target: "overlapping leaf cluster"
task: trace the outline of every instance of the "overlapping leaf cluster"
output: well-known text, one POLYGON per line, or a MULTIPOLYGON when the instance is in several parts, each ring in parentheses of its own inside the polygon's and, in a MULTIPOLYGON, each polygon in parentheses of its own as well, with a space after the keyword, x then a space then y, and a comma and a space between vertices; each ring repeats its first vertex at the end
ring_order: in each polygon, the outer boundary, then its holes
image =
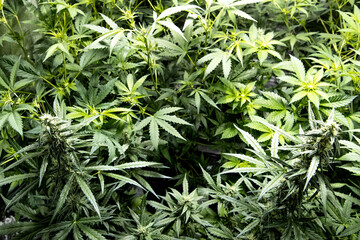
POLYGON ((4 216, 14 215, 17 222, 0 226, 0 234, 16 239, 356 239, 360 236, 358 211, 360 207, 359 154, 360 94, 360 13, 358 1, 220 0, 193 1, 169 0, 0 0, 0 197, 0 210, 4 216))

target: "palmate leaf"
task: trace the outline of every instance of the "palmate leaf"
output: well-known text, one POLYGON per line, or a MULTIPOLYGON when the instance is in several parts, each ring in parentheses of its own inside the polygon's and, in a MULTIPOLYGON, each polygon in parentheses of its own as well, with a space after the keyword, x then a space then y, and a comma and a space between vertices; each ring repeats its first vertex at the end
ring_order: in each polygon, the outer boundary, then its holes
MULTIPOLYGON (((235 127, 231 126, 228 127, 222 132, 221 139, 233 138, 234 137, 238 134, 238 132, 235 127)), ((218 130, 221 128, 216 129, 218 130)))
POLYGON ((183 194, 188 195, 189 195, 189 186, 186 174, 185 174, 182 184, 183 190, 183 194))
POLYGON ((12 88, 15 86, 16 76, 20 65, 21 57, 21 55, 15 63, 11 71, 10 78, 10 84, 12 88))
POLYGON ((271 172, 276 170, 277 169, 273 169, 265 167, 242 167, 240 168, 233 169, 226 171, 220 173, 220 174, 237 173, 247 173, 249 172, 254 173, 258 173, 271 172))
POLYGON ((14 175, 9 177, 3 178, 1 179, 0 177, 0 186, 6 185, 7 184, 11 184, 11 183, 23 180, 34 177, 38 176, 38 174, 34 173, 29 173, 27 174, 22 174, 14 175))
POLYGON ((73 236, 74 240, 83 240, 83 238, 79 229, 76 224, 75 226, 74 224, 73 231, 73 236))
POLYGON ((8 80, 5 74, 1 69, 0 67, 0 86, 4 87, 7 90, 11 90, 10 86, 8 84, 8 80))
POLYGON ((255 100, 255 104, 259 105, 266 108, 274 110, 286 110, 286 105, 284 104, 288 104, 286 100, 275 93, 267 92, 262 92, 263 95, 269 99, 259 98, 255 100))
POLYGON ((7 112, 3 111, 5 112, 0 113, 0 130, 2 129, 4 125, 7 121, 11 113, 12 112, 7 112))
POLYGON ((245 12, 238 9, 235 9, 231 11, 236 15, 241 17, 244 18, 251 20, 255 22, 257 22, 257 20, 256 20, 250 16, 250 15, 245 12))
POLYGON ((322 176, 320 175, 318 178, 319 185, 320 191, 320 196, 324 211, 325 213, 327 209, 327 200, 328 196, 326 183, 322 176))
POLYGON ((5 211, 9 209, 12 206, 17 203, 23 198, 26 196, 28 196, 28 193, 35 187, 37 183, 36 181, 33 181, 31 182, 20 190, 16 195, 12 197, 10 201, 7 202, 6 206, 5 211))
MULTIPOLYGON (((349 128, 349 123, 344 115, 340 112, 336 110, 333 110, 334 114, 333 116, 335 121, 336 121, 349 128)), ((330 116, 332 112, 332 110, 331 109, 322 108, 320 109, 325 115, 330 116)))
POLYGON ((206 94, 202 91, 199 91, 199 93, 204 100, 212 106, 214 107, 220 111, 221 111, 220 109, 212 99, 206 94))
POLYGON ((105 187, 105 183, 103 175, 101 172, 98 172, 97 176, 98 174, 99 183, 100 181, 101 192, 103 195, 105 187))
POLYGON ((269 123, 264 119, 260 117, 256 116, 253 116, 253 121, 255 121, 259 122, 263 124, 267 127, 288 139, 296 143, 301 143, 301 141, 297 138, 289 134, 285 131, 276 126, 273 125, 269 123))
POLYGON ((352 203, 357 204, 355 205, 360 206, 360 201, 359 199, 343 193, 337 192, 335 192, 335 195, 344 199, 351 202, 352 203))
POLYGON ((287 117, 289 112, 287 110, 283 110, 281 111, 273 111, 269 114, 266 116, 266 120, 268 120, 270 122, 276 123, 282 119, 286 119, 286 115, 287 117))
POLYGON ((188 125, 192 125, 191 124, 175 116, 167 115, 168 114, 175 112, 181 109, 182 108, 176 107, 167 107, 169 108, 164 108, 158 111, 152 116, 150 116, 146 118, 141 121, 134 127, 134 131, 136 131, 140 130, 149 124, 150 124, 149 129, 150 138, 151 142, 155 149, 157 149, 159 144, 160 139, 159 126, 172 135, 176 137, 186 141, 175 128, 168 123, 168 122, 172 122, 180 124, 188 125))
POLYGON ((299 81, 300 80, 301 82, 305 82, 305 74, 306 74, 304 66, 302 62, 297 58, 291 55, 290 56, 293 69, 299 81))
POLYGON ((100 14, 107 24, 114 30, 118 28, 119 28, 117 24, 112 20, 108 17, 101 13, 100 14))
POLYGON ((351 96, 339 95, 337 96, 329 97, 329 102, 325 101, 327 102, 320 103, 320 107, 321 106, 332 108, 338 108, 347 106, 358 96, 351 96))
MULTIPOLYGON (((99 26, 95 25, 85 24, 83 26, 99 33, 104 34, 108 32, 110 30, 104 27, 99 26)), ((82 65, 81 62, 80 65, 82 65)))
POLYGON ((94 229, 91 228, 86 225, 79 223, 77 225, 81 230, 89 239, 94 240, 106 240, 106 238, 99 233, 99 232, 94 229))
POLYGON ((138 174, 145 177, 156 178, 170 179, 171 177, 164 175, 153 171, 147 170, 143 170, 141 169, 137 171, 138 174))
MULTIPOLYGON (((85 69, 88 66, 106 57, 108 55, 104 52, 106 51, 92 50, 88 50, 90 51, 85 52, 81 55, 79 64, 81 69, 85 69)), ((105 31, 109 31, 105 28, 104 27, 105 31)))
POLYGON ((11 127, 15 130, 22 136, 23 134, 23 125, 22 120, 20 115, 17 111, 13 111, 8 117, 8 119, 7 119, 11 127))
POLYGON ((250 4, 255 3, 261 2, 264 0, 243 0, 239 1, 234 1, 234 3, 230 5, 234 6, 238 6, 250 4))
POLYGON ((215 189, 219 189, 215 183, 212 177, 211 177, 209 173, 207 173, 200 165, 203 175, 204 178, 211 187, 215 189))
POLYGON ((0 236, 8 235, 21 232, 30 231, 39 227, 40 226, 42 226, 39 223, 35 222, 14 222, 16 223, 12 223, 1 225, 0 228, 0 236))
POLYGON ((198 9, 202 9, 198 6, 194 5, 187 5, 183 6, 178 6, 170 8, 167 9, 162 12, 157 18, 157 20, 159 20, 167 17, 179 12, 184 11, 196 11, 198 9))
POLYGON ((224 76, 227 79, 230 73, 231 67, 231 58, 230 54, 219 49, 214 49, 212 53, 208 54, 200 59, 199 59, 197 63, 201 64, 205 62, 210 61, 210 62, 205 71, 204 78, 208 75, 222 62, 224 76))
POLYGON ((101 86, 101 88, 99 92, 96 96, 94 100, 94 105, 98 105, 99 104, 106 98, 113 89, 116 81, 118 79, 112 79, 112 80, 105 84, 106 85, 101 86))
POLYGON ((75 175, 76 180, 79 186, 86 197, 90 202, 93 206, 99 217, 101 220, 101 216, 100 212, 96 199, 91 190, 89 186, 81 176, 75 175))
POLYGON ((156 197, 159 198, 158 196, 152 187, 145 179, 138 175, 133 176, 136 178, 136 179, 143 187, 144 188, 150 192, 156 197))
POLYGON ((66 228, 60 231, 55 235, 53 239, 56 240, 64 240, 68 239, 68 236, 71 231, 74 228, 71 225, 66 228))
POLYGON ((315 174, 317 170, 318 166, 320 162, 320 157, 318 156, 314 156, 311 161, 310 165, 307 171, 306 180, 305 186, 304 187, 304 191, 306 190, 307 186, 311 179, 315 174))
POLYGON ((55 210, 51 219, 51 221, 52 223, 58 213, 61 209, 66 201, 67 197, 73 183, 74 175, 71 175, 67 181, 67 182, 61 192, 56 206, 55 210))
POLYGON ((156 210, 160 210, 168 212, 171 212, 171 209, 168 207, 160 203, 150 200, 146 202, 148 203, 147 204, 156 209, 156 210))
POLYGON ((115 171, 124 169, 137 168, 141 168, 158 165, 160 164, 155 162, 137 161, 139 162, 134 162, 126 163, 119 165, 111 166, 105 165, 101 165, 91 166, 83 168, 83 170, 84 170, 93 171, 91 170, 100 171, 115 171))
POLYGON ((119 165, 117 165, 116 168, 121 169, 138 168, 148 167, 152 166, 159 165, 159 163, 153 162, 140 161, 136 162, 126 163, 119 165))
POLYGON ((271 147, 270 151, 271 153, 271 157, 276 158, 280 157, 278 155, 279 136, 279 133, 277 132, 276 131, 273 135, 273 137, 271 143, 271 147))
POLYGON ((118 174, 108 173, 103 173, 104 176, 107 176, 124 182, 138 187, 144 189, 140 184, 133 180, 129 178, 118 174))
MULTIPOLYGON (((38 151, 40 152, 29 153, 25 155, 24 155, 19 159, 14 162, 10 165, 8 166, 4 169, 0 171, 0 174, 14 168, 19 165, 23 163, 23 162, 36 157, 40 156, 45 152, 43 151, 38 151)), ((1 165, 5 164, 8 160, 8 159, 1 163, 0 165, 1 165)), ((16 153, 11 156, 15 156, 20 153, 20 151, 16 153)))
POLYGON ((301 83, 297 78, 290 76, 281 76, 277 78, 280 79, 280 80, 288 83, 294 85, 301 85, 301 83))
POLYGON ((154 114, 154 116, 159 117, 163 115, 169 114, 177 111, 183 109, 179 107, 166 107, 168 108, 164 108, 158 111, 154 114))
POLYGON ((360 176, 360 168, 358 167, 349 167, 344 166, 340 167, 343 168, 351 172, 355 175, 360 176))
POLYGON ((256 227, 260 224, 260 219, 256 219, 250 223, 243 229, 239 235, 243 235, 248 232, 255 228, 256 227))
POLYGON ((157 149, 159 142, 159 130, 158 125, 155 118, 153 118, 150 123, 149 134, 150 132, 150 139, 152 143, 155 148, 156 149, 157 149))
MULTIPOLYGON (((349 149, 351 149, 353 150, 358 154, 356 155, 353 157, 358 156, 360 155, 357 155, 360 154, 360 146, 353 142, 352 142, 345 140, 340 140, 339 143, 345 147, 349 149)), ((344 154, 343 158, 345 156, 344 154)))
POLYGON ((167 21, 157 21, 158 24, 159 22, 159 24, 168 28, 172 31, 177 32, 175 33, 179 34, 186 42, 187 40, 180 28, 175 25, 172 21, 168 19, 167 21))
POLYGON ((17 81, 16 82, 14 86, 14 89, 12 90, 16 91, 33 82, 33 79, 26 79, 17 81))
POLYGON ((281 173, 283 174, 280 174, 276 176, 274 176, 272 180, 265 186, 263 188, 258 198, 259 201, 267 192, 268 192, 272 189, 278 186, 284 178, 285 174, 286 173, 281 173))
POLYGON ((30 219, 35 220, 39 220, 42 219, 38 216, 37 215, 37 211, 32 208, 29 206, 19 203, 18 203, 11 208, 14 212, 15 212, 30 219))
POLYGON ((319 97, 316 92, 314 92, 310 91, 312 92, 307 92, 307 96, 310 101, 314 104, 317 109, 319 108, 320 101, 319 97))
POLYGON ((159 119, 164 120, 170 122, 176 123, 184 125, 192 125, 190 124, 186 121, 182 119, 175 116, 165 115, 161 115, 156 117, 159 119))
POLYGON ((261 161, 252 157, 242 154, 235 154, 229 153, 225 153, 225 155, 226 155, 238 158, 238 159, 243 160, 256 165, 258 166, 265 167, 265 166, 264 162, 261 161))
POLYGON ((133 130, 134 131, 138 131, 140 130, 149 124, 151 121, 152 120, 151 117, 148 117, 146 118, 141 121, 136 125, 135 126, 133 130))
MULTIPOLYGON (((117 43, 121 40, 126 38, 124 34, 125 30, 126 29, 119 28, 118 29, 112 30, 108 30, 107 32, 103 34, 97 39, 86 47, 84 50, 95 49, 99 49, 107 47, 105 46, 100 44, 102 41, 108 38, 112 38, 110 45, 110 54, 117 43)), ((85 25, 85 27, 89 28, 93 25, 85 25)))
POLYGON ((197 113, 199 114, 200 112, 201 102, 201 98, 199 92, 195 91, 194 91, 188 96, 191 96, 191 94, 195 93, 194 97, 195 103, 195 105, 197 109, 197 113))
POLYGON ((310 101, 308 103, 308 120, 309 118, 308 122, 309 120, 310 129, 313 130, 317 127, 316 124, 316 120, 315 115, 312 109, 310 101))
POLYGON ((300 100, 306 96, 307 96, 307 92, 303 91, 302 91, 300 92, 299 92, 295 94, 294 95, 291 100, 290 103, 291 104, 295 102, 300 100))
POLYGON ((220 228, 210 227, 211 228, 207 228, 207 229, 209 232, 217 237, 219 237, 221 239, 233 239, 233 236, 227 234, 222 230, 220 228))
POLYGON ((185 141, 186 141, 186 139, 182 137, 178 131, 173 127, 165 121, 161 119, 156 119, 156 123, 159 125, 165 130, 172 135, 185 141))
MULTIPOLYGON (((42 234, 43 234, 48 237, 50 233, 55 232, 61 231, 70 227, 74 226, 72 222, 73 221, 62 221, 54 224, 52 224, 47 227, 42 227, 41 232, 40 230, 39 235, 42 234)), ((55 239, 55 237, 51 238, 54 239, 55 239)), ((57 236, 60 237, 62 236, 57 236)))
POLYGON ((254 150, 263 155, 267 155, 261 146, 252 135, 234 125, 237 129, 243 136, 247 144, 251 146, 254 150))
POLYGON ((174 224, 174 228, 177 234, 178 239, 180 236, 181 227, 182 223, 181 225, 181 219, 177 219, 174 224))
POLYGON ((254 122, 251 122, 245 125, 245 126, 250 128, 253 129, 257 130, 261 132, 267 133, 271 133, 271 129, 270 129, 263 124, 262 123, 253 121, 254 122))
POLYGON ((213 224, 212 226, 209 222, 205 220, 200 218, 201 215, 192 214, 191 217, 194 221, 195 219, 195 221, 203 226, 211 226, 212 228, 213 224))
POLYGON ((99 166, 91 166, 83 168, 83 170, 92 171, 92 170, 99 171, 116 171, 120 169, 115 166, 101 165, 97 165, 99 166))
POLYGON ((351 225, 347 227, 347 229, 340 234, 339 237, 345 237, 359 232, 360 230, 360 221, 357 221, 351 225))
POLYGON ((39 188, 41 185, 41 183, 45 174, 48 164, 48 158, 46 155, 43 160, 40 168, 39 181, 39 188))
POLYGON ((174 217, 167 217, 163 219, 159 221, 158 220, 154 226, 159 227, 163 226, 168 225, 177 219, 174 217))
POLYGON ((257 52, 257 54, 259 61, 260 65, 262 65, 262 64, 266 59, 268 56, 268 52, 264 50, 261 50, 257 52))
POLYGON ((222 64, 224 76, 227 80, 228 79, 231 69, 231 61, 230 57, 226 58, 222 58, 222 64))
MULTIPOLYGON (((238 9, 239 6, 257 2, 260 2, 258 1, 252 1, 244 0, 246 1, 229 0, 226 0, 222 1, 216 1, 216 2, 210 9, 210 11, 214 11, 219 9, 223 9, 220 13, 220 18, 224 17, 225 14, 233 23, 233 24, 237 24, 236 17, 237 16, 245 18, 256 22, 256 20, 250 16, 250 15, 243 11, 238 9)), ((217 26, 220 22, 219 17, 216 22, 217 26)))
POLYGON ((347 153, 340 157, 339 160, 348 161, 358 161, 356 160, 360 159, 360 155, 356 153, 350 152, 351 153, 347 153))
POLYGON ((162 39, 156 38, 155 41, 156 42, 158 43, 159 47, 164 48, 165 48, 172 51, 174 55, 181 55, 185 53, 183 49, 177 45, 169 41, 162 39))

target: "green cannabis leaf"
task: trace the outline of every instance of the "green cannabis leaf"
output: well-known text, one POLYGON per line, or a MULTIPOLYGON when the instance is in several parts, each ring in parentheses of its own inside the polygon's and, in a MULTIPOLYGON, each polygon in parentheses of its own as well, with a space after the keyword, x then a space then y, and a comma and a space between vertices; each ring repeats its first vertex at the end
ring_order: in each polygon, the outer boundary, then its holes
POLYGON ((311 69, 306 72, 303 63, 297 58, 293 56, 289 56, 291 57, 291 71, 294 73, 293 76, 283 76, 279 77, 280 80, 299 87, 295 89, 295 93, 291 99, 290 104, 300 100, 306 96, 318 109, 319 107, 321 98, 328 99, 328 95, 324 92, 323 88, 330 86, 330 84, 323 81, 321 81, 324 75, 323 69, 316 71, 315 69, 311 69))
POLYGON ((146 118, 141 121, 134 127, 133 131, 138 131, 144 128, 145 126, 150 125, 149 130, 151 143, 152 143, 155 149, 158 149, 159 141, 160 140, 159 133, 159 126, 172 135, 185 141, 186 141, 186 139, 182 137, 178 131, 171 125, 168 123, 174 123, 186 125, 191 125, 191 124, 182 119, 179 118, 173 115, 167 115, 169 114, 177 111, 181 109, 182 108, 176 107, 167 107, 169 108, 164 108, 158 111, 153 115, 146 118))
POLYGON ((205 71, 204 78, 208 75, 213 71, 214 71, 217 66, 222 62, 223 73, 225 78, 227 79, 230 73, 231 69, 231 61, 232 55, 219 49, 213 49, 211 53, 205 56, 198 60, 197 64, 201 64, 205 62, 210 61, 209 65, 207 66, 205 71))

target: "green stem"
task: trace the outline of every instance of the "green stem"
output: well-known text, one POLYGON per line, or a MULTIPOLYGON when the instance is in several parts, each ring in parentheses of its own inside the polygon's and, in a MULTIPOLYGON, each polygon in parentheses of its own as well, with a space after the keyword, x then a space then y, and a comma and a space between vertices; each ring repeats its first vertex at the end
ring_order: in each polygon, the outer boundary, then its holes
MULTIPOLYGON (((16 39, 16 41, 20 47, 23 52, 26 61, 28 61, 29 63, 33 63, 32 62, 28 57, 28 55, 26 49, 24 47, 24 36, 22 28, 17 15, 15 15, 15 17, 19 26, 22 39, 23 39, 23 44, 20 40, 16 39)), ((1 10, 2 14, 3 21, 6 26, 10 32, 14 35, 15 35, 15 32, 9 24, 5 16, 5 14, 3 10, 1 10)))
POLYGON ((154 72, 152 70, 151 63, 150 50, 148 41, 146 36, 143 36, 145 43, 147 59, 148 70, 149 68, 150 73, 155 89, 156 92, 158 92, 157 85, 157 79, 156 75, 154 79, 154 72))
POLYGON ((187 56, 195 68, 197 70, 198 70, 195 63, 194 63, 192 59, 189 55, 190 54, 186 53, 187 56))
POLYGON ((155 11, 156 13, 155 7, 152 5, 151 0, 147 0, 154 12, 155 11))

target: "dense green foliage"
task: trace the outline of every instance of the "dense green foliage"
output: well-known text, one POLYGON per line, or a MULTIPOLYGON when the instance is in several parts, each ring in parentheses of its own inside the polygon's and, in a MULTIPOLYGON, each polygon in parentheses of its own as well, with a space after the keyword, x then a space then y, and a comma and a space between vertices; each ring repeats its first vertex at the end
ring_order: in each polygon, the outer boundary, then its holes
POLYGON ((7 235, 14 239, 238 239, 260 240, 273 239, 360 239, 360 127, 360 108, 358 95, 360 91, 360 11, 355 0, 156 0, 0 0, 0 206, 1 216, 15 215, 16 222, 0 226, 0 235, 7 235))

